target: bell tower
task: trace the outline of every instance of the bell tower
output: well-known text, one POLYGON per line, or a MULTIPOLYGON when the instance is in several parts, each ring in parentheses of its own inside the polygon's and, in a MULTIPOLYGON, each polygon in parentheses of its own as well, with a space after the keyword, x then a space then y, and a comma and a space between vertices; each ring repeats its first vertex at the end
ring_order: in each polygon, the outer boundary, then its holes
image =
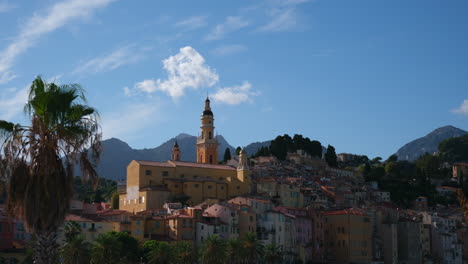
POLYGON ((176 140, 174 145, 172 149, 172 151, 171 160, 176 161, 180 161, 180 158, 181 154, 179 146, 177 142, 177 140, 176 140))
POLYGON ((205 107, 203 113, 201 117, 201 133, 197 140, 197 162, 199 163, 218 164, 218 142, 214 134, 214 119, 213 114, 211 110, 209 97, 205 101, 205 107))

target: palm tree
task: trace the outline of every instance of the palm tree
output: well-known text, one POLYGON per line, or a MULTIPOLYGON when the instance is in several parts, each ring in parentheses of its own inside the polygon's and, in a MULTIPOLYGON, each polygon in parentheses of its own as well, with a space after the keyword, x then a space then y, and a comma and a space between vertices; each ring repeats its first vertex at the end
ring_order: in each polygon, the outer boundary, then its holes
POLYGON ((257 263, 257 261, 262 254, 262 245, 257 239, 256 233, 248 232, 242 241, 243 247, 245 254, 245 263, 257 263))
POLYGON ((200 258, 202 264, 215 264, 224 263, 226 259, 226 252, 227 246, 226 242, 217 235, 210 235, 204 242, 200 250, 200 258))
POLYGON ((175 259, 174 248, 166 242, 156 242, 151 250, 148 254, 147 258, 148 258, 150 264, 166 264, 177 263, 175 259))
POLYGON ((280 247, 273 243, 271 244, 269 244, 264 247, 263 255, 263 259, 265 264, 274 264, 281 263, 283 258, 282 257, 282 253, 280 247))
POLYGON ((83 236, 77 235, 78 236, 71 237, 64 245, 61 249, 62 264, 86 264, 90 263, 91 255, 91 244, 85 240, 83 236))
POLYGON ((71 221, 67 223, 66 223, 64 228, 64 232, 65 240, 67 241, 71 241, 77 236, 81 233, 82 230, 80 225, 75 221, 71 221))
POLYGON ((194 250, 193 243, 186 241, 179 241, 175 243, 174 248, 176 263, 189 264, 194 263, 197 259, 196 255, 196 251, 194 250))
POLYGON ((0 174, 6 175, 8 186, 8 197, 7 208, 9 213, 14 216, 23 219, 28 228, 36 238, 34 259, 36 264, 52 263, 57 250, 57 229, 63 224, 72 194, 74 164, 79 164, 84 179, 91 179, 93 183, 97 183, 97 174, 94 168, 99 157, 101 135, 96 110, 85 105, 86 99, 80 86, 76 84, 70 85, 59 85, 45 82, 38 76, 33 82, 29 90, 29 97, 24 109, 31 121, 29 127, 0 120, 0 151, 4 156, 0 158, 0 174))
POLYGON ((241 241, 237 238, 234 238, 227 241, 227 263, 232 264, 239 264, 241 263, 243 258, 244 258, 244 249, 241 241))

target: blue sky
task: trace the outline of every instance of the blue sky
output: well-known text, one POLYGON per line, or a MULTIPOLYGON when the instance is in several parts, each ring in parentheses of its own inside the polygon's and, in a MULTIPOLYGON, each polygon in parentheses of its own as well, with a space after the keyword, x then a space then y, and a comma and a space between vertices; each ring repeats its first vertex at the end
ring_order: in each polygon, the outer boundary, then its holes
POLYGON ((404 0, 351 0, 177 1, 71 0, 60 1, 42 0, 20 1, 0 0, 0 118, 18 122, 25 122, 22 111, 27 87, 36 75, 41 74, 44 79, 61 83, 80 83, 86 89, 90 105, 95 106, 101 114, 104 138, 117 137, 127 142, 134 148, 154 147, 181 132, 196 135, 206 94, 210 93, 217 131, 235 146, 271 139, 280 134, 298 133, 334 146, 336 151, 387 157, 404 144, 441 126, 452 125, 468 131, 468 1, 404 0))

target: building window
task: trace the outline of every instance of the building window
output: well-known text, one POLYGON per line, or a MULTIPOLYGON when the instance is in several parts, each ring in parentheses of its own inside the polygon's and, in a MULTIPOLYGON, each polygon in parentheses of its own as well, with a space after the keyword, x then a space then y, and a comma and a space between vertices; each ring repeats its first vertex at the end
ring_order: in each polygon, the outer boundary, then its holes
POLYGON ((145 172, 145 176, 146 175, 148 176, 152 174, 151 171, 152 170, 146 170, 145 172))
POLYGON ((199 184, 195 184, 195 188, 198 188, 199 186, 199 184))
POLYGON ((224 190, 224 186, 221 186, 220 189, 223 190, 224 190))
POLYGON ((211 154, 209 157, 209 163, 212 164, 213 162, 213 157, 211 154))
POLYGON ((235 187, 238 189, 236 190, 240 190, 240 186, 235 187))
POLYGON ((209 139, 212 139, 212 134, 213 133, 209 132, 209 139))
POLYGON ((142 196, 142 203, 145 203, 145 198, 146 197, 142 196))
POLYGON ((174 187, 177 188, 178 188, 178 184, 175 184, 174 187))
POLYGON ((184 178, 185 176, 186 175, 182 174, 181 173, 180 178, 184 178))
POLYGON ((212 186, 210 185, 207 186, 208 189, 212 189, 212 186))
POLYGON ((163 171, 162 174, 162 176, 169 176, 169 172, 167 171, 163 171))

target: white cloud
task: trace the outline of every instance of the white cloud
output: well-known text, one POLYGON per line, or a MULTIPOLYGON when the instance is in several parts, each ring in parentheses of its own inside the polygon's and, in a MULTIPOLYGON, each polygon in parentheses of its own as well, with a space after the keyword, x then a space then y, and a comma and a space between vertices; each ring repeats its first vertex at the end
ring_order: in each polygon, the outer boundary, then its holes
POLYGON ((0 99, 0 120, 7 120, 11 121, 13 119, 20 113, 23 111, 25 103, 27 102, 28 96, 28 87, 18 90, 14 89, 11 89, 5 92, 0 99))
POLYGON ((0 1, 0 13, 7 12, 15 8, 16 8, 16 6, 12 4, 7 1, 0 1))
POLYGON ((207 25, 206 16, 192 16, 175 24, 178 27, 185 28, 183 29, 190 30, 194 30, 200 28, 201 28, 207 25))
POLYGON ((127 46, 128 47, 122 47, 115 50, 108 54, 96 57, 86 62, 82 65, 78 66, 73 72, 76 73, 96 73, 110 71, 118 68, 123 65, 135 63, 142 59, 143 57, 140 51, 133 49, 127 46))
POLYGON ((248 81, 244 81, 242 85, 235 86, 222 88, 218 90, 215 94, 211 95, 214 101, 220 103, 224 103, 234 105, 240 104, 246 102, 252 102, 253 100, 252 98, 258 95, 258 93, 251 90, 252 86, 248 81))
POLYGON ((102 124, 103 138, 112 138, 110 137, 122 138, 132 136, 137 132, 151 125, 154 125, 154 121, 157 120, 157 114, 159 111, 158 104, 152 103, 142 103, 140 104, 132 104, 121 108, 116 112, 110 112, 102 114, 102 124), (147 121, 151 119, 151 123, 147 121))
POLYGON ((249 23, 245 18, 238 16, 229 16, 225 19, 224 23, 216 25, 214 29, 207 35, 205 39, 208 40, 217 40, 222 38, 227 34, 245 27, 249 25, 249 23))
POLYGON ((164 68, 167 72, 168 76, 166 80, 159 79, 155 80, 150 79, 144 80, 135 84, 135 90, 150 94, 156 91, 164 92, 175 99, 183 95, 184 95, 186 89, 198 89, 202 87, 211 87, 219 81, 219 77, 215 70, 211 69, 208 65, 205 64, 205 59, 193 47, 187 46, 180 49, 179 53, 164 60, 163 61, 164 68))
POLYGON ((4 50, 0 51, 0 74, 0 78, 6 80, 5 75, 14 76, 14 74, 10 72, 10 70, 17 56, 18 56, 34 45, 37 40, 44 35, 54 31, 75 19, 87 17, 91 15, 95 9, 104 7, 115 0, 89 0, 85 1, 81 0, 67 0, 55 4, 44 12, 34 14, 21 28, 17 36, 13 38, 13 40, 4 50))
POLYGON ((454 113, 456 113, 464 115, 468 115, 468 101, 466 98, 459 107, 453 110, 454 113))
POLYGON ((213 50, 213 54, 217 55, 218 56, 222 56, 229 55, 245 51, 247 48, 245 45, 235 44, 231 45, 225 45, 218 47, 213 50))

